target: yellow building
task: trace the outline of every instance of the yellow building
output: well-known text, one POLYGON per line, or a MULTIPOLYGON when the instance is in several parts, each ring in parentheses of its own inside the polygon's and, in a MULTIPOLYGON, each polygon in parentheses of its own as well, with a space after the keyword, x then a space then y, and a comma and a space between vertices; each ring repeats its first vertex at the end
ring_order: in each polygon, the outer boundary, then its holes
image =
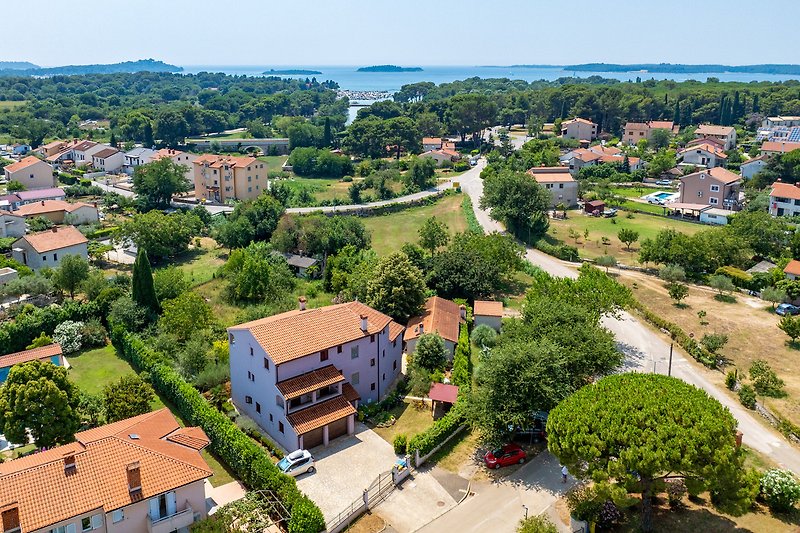
POLYGON ((229 200, 244 200, 256 198, 267 189, 267 164, 252 157, 241 157, 206 154, 196 158, 193 162, 195 193, 196 199, 223 204, 229 200))

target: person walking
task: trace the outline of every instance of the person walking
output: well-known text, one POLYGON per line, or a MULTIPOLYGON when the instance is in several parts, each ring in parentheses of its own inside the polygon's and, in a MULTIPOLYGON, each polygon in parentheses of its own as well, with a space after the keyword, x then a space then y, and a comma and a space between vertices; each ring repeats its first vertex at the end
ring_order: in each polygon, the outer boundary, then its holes
POLYGON ((568 470, 566 466, 562 466, 561 472, 562 476, 562 483, 566 483, 567 482, 568 474, 568 470))

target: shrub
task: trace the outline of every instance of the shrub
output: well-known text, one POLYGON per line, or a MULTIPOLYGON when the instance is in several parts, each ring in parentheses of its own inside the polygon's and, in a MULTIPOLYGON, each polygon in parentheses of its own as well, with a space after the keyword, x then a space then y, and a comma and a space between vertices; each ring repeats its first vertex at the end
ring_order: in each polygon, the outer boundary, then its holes
POLYGON ((601 504, 599 510, 596 520, 598 525, 605 530, 610 530, 615 524, 621 520, 623 516, 622 513, 614 502, 610 500, 607 500, 601 504))
POLYGON ((62 350, 64 354, 73 353, 81 349, 82 343, 82 331, 84 326, 84 322, 66 321, 58 325, 55 329, 53 335, 53 340, 61 345, 62 350))
POLYGON ((450 411, 443 417, 435 422, 429 429, 411 438, 408 442, 408 453, 412 454, 417 450, 421 456, 426 455, 450 436, 466 419, 466 410, 465 403, 463 400, 456 403, 450 411))
POLYGON ((730 390, 734 390, 738 379, 737 371, 735 369, 727 372, 725 382, 726 387, 730 390))
POLYGON ((700 341, 703 347, 713 354, 717 353, 720 350, 724 347, 728 340, 728 336, 724 334, 705 334, 700 341))
POLYGON ((782 512, 787 512, 793 509, 795 504, 800 498, 800 485, 794 477, 792 473, 786 470, 772 469, 762 475, 760 484, 761 492, 767 504, 773 511, 782 512))
POLYGON ((100 321, 99 319, 94 318, 84 323, 81 333, 84 347, 94 347, 105 346, 107 343, 107 331, 100 321))
POLYGON ((228 364, 219 363, 217 364, 210 364, 194 377, 193 382, 196 387, 202 391, 207 391, 230 380, 230 368, 228 364))
POLYGON ((781 397, 784 393, 783 389, 784 383, 771 368, 765 360, 755 360, 750 367, 750 375, 756 392, 764 396, 777 397, 781 397))
POLYGON ((756 405, 756 394, 754 389, 751 385, 747 384, 740 387, 738 394, 740 403, 749 409, 755 409, 756 405))
POLYGON ((601 509, 602 503, 597 500, 597 495, 594 488, 583 485, 578 485, 567 491, 567 505, 571 514, 575 519, 590 522, 596 521, 601 509))
POLYGON ((447 361, 447 353, 443 338, 436 333, 425 333, 418 338, 413 356, 414 364, 432 371, 443 368, 447 361))
POLYGON ((485 324, 482 324, 474 328, 471 335, 471 340, 476 346, 481 347, 485 346, 488 347, 493 347, 496 343, 498 335, 496 331, 491 327, 485 324))
POLYGON ((580 260, 579 254, 577 248, 575 247, 563 244, 559 245, 553 245, 540 238, 535 244, 536 248, 544 253, 555 257, 562 260, 573 262, 579 262, 580 260))
POLYGON ((517 533, 557 533, 558 531, 555 525, 543 516, 534 516, 520 520, 517 529, 517 533))
POLYGON ((305 533, 323 531, 325 528, 325 521, 321 510, 307 497, 302 494, 291 508, 291 516, 288 526, 288 533, 305 533))
POLYGON ((42 308, 31 307, 32 311, 16 318, 12 321, 7 321, 0 323, 0 355, 24 350, 33 340, 43 332, 47 335, 51 335, 59 324, 65 321, 82 321, 101 316, 101 307, 94 303, 84 303, 69 301, 62 306, 54 305, 42 308))
POLYGON ((717 275, 723 275, 729 278, 733 283, 737 287, 748 289, 750 289, 752 284, 752 276, 743 270, 730 266, 725 266, 717 269, 715 273, 717 275))
POLYGON ((393 441, 393 445, 395 453, 399 455, 402 455, 406 453, 407 446, 408 442, 407 436, 404 434, 399 434, 394 437, 393 441))

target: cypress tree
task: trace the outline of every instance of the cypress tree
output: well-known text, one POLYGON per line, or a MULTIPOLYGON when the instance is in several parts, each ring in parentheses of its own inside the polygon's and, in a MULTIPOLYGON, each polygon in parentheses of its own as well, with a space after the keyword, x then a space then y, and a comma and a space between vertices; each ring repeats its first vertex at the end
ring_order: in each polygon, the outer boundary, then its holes
POLYGON ((753 97, 753 101, 752 108, 753 113, 757 113, 760 111, 759 102, 759 96, 757 92, 753 97))
POLYGON ((116 148, 117 143, 116 138, 114 133, 112 132, 111 134, 109 143, 112 147, 116 148))
POLYGON ((160 306, 156 296, 151 268, 146 251, 142 248, 140 248, 133 266, 132 279, 132 299, 138 304, 149 309, 156 314, 160 311, 160 306))
POLYGON ((735 122, 742 114, 741 112, 740 95, 738 91, 735 91, 733 104, 731 116, 731 123, 735 122))
POLYGON ((331 146, 332 142, 331 124, 330 117, 326 117, 325 120, 324 126, 323 143, 325 147, 331 146))
POLYGON ((679 100, 676 100, 674 107, 673 119, 673 123, 680 126, 681 122, 680 109, 680 104, 679 100))
POLYGON ((152 148, 154 144, 153 132, 152 125, 148 120, 145 124, 143 134, 144 138, 143 143, 146 148, 152 148))

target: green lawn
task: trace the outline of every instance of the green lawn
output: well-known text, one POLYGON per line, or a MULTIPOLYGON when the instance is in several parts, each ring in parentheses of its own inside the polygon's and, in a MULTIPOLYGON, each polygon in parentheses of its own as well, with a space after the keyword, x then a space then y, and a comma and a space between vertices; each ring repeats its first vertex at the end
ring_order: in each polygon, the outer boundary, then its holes
POLYGON ((463 194, 448 195, 434 204, 410 208, 389 214, 364 218, 363 222, 372 235, 372 248, 380 255, 385 255, 398 250, 405 242, 417 242, 419 229, 427 218, 435 216, 449 227, 451 234, 467 230, 467 224, 461 206, 463 194))
POLYGON ((426 405, 427 406, 420 408, 415 402, 405 401, 400 404, 389 411, 391 415, 395 416, 396 420, 395 424, 387 427, 371 427, 382 438, 392 445, 395 435, 404 434, 409 438, 431 427, 433 423, 430 407, 426 405))
POLYGON ((267 163, 267 170, 270 172, 276 171, 280 171, 282 166, 287 160, 289 156, 283 155, 279 156, 261 156, 256 159, 263 161, 267 163))
POLYGON ((186 278, 193 287, 207 282, 213 279, 213 275, 226 261, 219 256, 227 254, 227 250, 217 248, 217 244, 212 238, 201 238, 201 249, 194 248, 194 241, 192 244, 192 248, 169 262, 184 271, 186 278))

